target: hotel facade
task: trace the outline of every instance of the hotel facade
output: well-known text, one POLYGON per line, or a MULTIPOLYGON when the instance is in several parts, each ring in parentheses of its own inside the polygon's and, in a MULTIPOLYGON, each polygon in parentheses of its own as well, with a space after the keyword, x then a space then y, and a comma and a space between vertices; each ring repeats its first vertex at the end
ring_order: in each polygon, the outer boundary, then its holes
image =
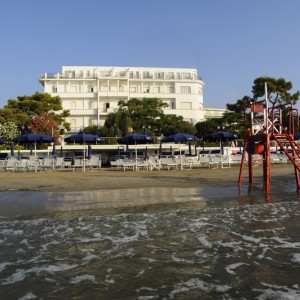
POLYGON ((98 126, 103 126, 107 115, 117 110, 119 100, 128 100, 132 98, 158 98, 167 103, 168 107, 164 109, 164 113, 183 116, 184 120, 188 121, 193 124, 204 120, 203 93, 204 83, 197 73, 197 69, 181 68, 160 68, 126 67, 82 66, 62 66, 62 73, 45 73, 41 75, 40 82, 44 88, 44 92, 54 96, 61 96, 63 109, 70 110, 70 116, 65 120, 71 124, 71 131, 76 132, 85 127, 93 125, 98 126))

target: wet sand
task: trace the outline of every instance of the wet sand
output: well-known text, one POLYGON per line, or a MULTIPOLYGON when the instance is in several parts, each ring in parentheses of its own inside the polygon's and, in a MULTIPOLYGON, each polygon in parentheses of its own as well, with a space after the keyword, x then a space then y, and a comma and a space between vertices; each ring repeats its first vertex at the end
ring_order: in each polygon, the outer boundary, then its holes
MULTIPOLYGON (((54 171, 22 173, 0 173, 0 203, 1 207, 0 216, 33 215, 50 214, 59 215, 84 214, 102 213, 100 214, 136 211, 159 210, 173 208, 206 206, 208 202, 213 203, 213 199, 221 204, 220 199, 226 200, 221 203, 238 203, 242 201, 249 201, 248 184, 248 170, 246 166, 243 173, 243 182, 242 191, 238 187, 239 167, 219 169, 195 168, 191 170, 129 171, 114 170, 110 169, 79 171, 54 171)), ((295 179, 293 167, 289 164, 280 165, 278 164, 271 167, 272 179, 271 192, 268 196, 270 200, 280 194, 290 192, 295 194, 295 179)), ((257 165, 254 169, 254 186, 255 194, 251 193, 252 198, 266 197, 262 190, 262 167, 257 165)))

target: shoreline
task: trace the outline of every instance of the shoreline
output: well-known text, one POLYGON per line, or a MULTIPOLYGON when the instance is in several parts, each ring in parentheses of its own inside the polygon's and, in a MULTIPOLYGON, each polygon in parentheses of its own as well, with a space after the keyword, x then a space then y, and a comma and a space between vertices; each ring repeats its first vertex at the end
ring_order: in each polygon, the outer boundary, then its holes
POLYGON ((287 164, 271 166, 272 178, 271 191, 267 198, 262 189, 262 166, 255 167, 253 191, 249 192, 248 175, 248 170, 245 166, 243 177, 242 188, 238 186, 239 167, 219 169, 195 168, 191 170, 126 171, 106 169, 86 171, 56 171, 17 173, 0 173, 0 193, 1 217, 23 216, 30 217, 42 216, 64 218, 86 215, 99 215, 135 212, 155 212, 165 210, 228 206, 233 206, 245 203, 256 202, 263 203, 273 201, 281 201, 281 195, 290 193, 290 197, 296 199, 298 194, 293 187, 295 183, 295 177, 292 165, 287 164))

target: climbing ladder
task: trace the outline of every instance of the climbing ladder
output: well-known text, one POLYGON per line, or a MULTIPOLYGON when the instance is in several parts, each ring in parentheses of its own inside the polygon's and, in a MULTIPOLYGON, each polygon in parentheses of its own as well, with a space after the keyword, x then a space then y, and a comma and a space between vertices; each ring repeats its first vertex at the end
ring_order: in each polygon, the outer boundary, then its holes
POLYGON ((293 165, 296 179, 297 189, 300 189, 300 147, 295 139, 295 130, 299 131, 299 119, 298 110, 293 108, 291 104, 287 104, 269 107, 267 97, 265 100, 253 103, 244 109, 244 149, 240 166, 239 181, 238 181, 241 186, 243 172, 245 165, 246 155, 248 155, 248 163, 249 183, 253 186, 253 168, 254 164, 261 164, 263 168, 264 191, 268 193, 270 191, 271 181, 271 160, 270 156, 271 150, 271 141, 275 142, 280 151, 284 152, 293 165), (283 112, 287 113, 287 118, 285 124, 283 124, 283 112))

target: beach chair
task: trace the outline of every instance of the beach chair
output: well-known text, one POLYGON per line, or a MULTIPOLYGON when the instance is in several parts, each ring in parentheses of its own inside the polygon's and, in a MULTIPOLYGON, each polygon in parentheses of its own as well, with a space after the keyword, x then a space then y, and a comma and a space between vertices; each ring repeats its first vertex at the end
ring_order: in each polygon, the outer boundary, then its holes
POLYGON ((101 157, 99 156, 91 156, 91 157, 87 162, 87 167, 90 169, 95 168, 100 169, 102 165, 101 157))
POLYGON ((119 162, 119 166, 125 171, 126 169, 130 169, 134 170, 136 167, 136 162, 130 159, 120 159, 119 162))
POLYGON ((279 158, 277 153, 272 153, 271 151, 270 155, 270 159, 271 163, 280 163, 281 162, 280 158, 279 158))
POLYGON ((54 170, 61 169, 63 169, 65 167, 64 162, 64 158, 62 157, 56 157, 54 161, 54 170))
POLYGON ((25 172, 27 170, 26 167, 27 162, 28 158, 22 158, 18 160, 17 161, 15 169, 18 172, 25 172))
POLYGON ((82 169, 83 171, 84 166, 85 165, 83 164, 87 162, 82 159, 84 158, 74 158, 74 159, 72 163, 71 167, 73 170, 74 173, 75 169, 82 169))
POLYGON ((153 170, 160 170, 161 164, 160 165, 160 161, 157 157, 153 156, 149 156, 147 163, 148 161, 148 169, 152 171, 153 170))
POLYGON ((168 157, 162 157, 160 162, 162 167, 164 168, 165 167, 169 170, 173 168, 177 170, 179 165, 180 165, 175 159, 168 157))
POLYGON ((30 156, 28 160, 26 162, 26 170, 29 171, 33 171, 37 172, 40 168, 40 166, 39 162, 37 158, 33 156, 30 156))
POLYGON ((189 159, 185 156, 182 156, 177 158, 176 157, 175 161, 181 169, 182 171, 184 168, 188 168, 191 169, 192 167, 192 162, 188 160, 189 159))
POLYGON ((139 168, 144 168, 148 171, 149 166, 148 161, 149 160, 145 160, 142 158, 138 159, 137 158, 136 165, 136 170, 138 171, 141 169, 139 168))
POLYGON ((3 170, 7 172, 10 171, 14 172, 16 171, 17 163, 17 159, 12 157, 10 158, 8 158, 5 162, 3 166, 3 170))
POLYGON ((217 168, 219 167, 220 160, 220 157, 216 156, 211 157, 207 155, 204 155, 199 157, 199 164, 202 166, 200 167, 217 168))
POLYGON ((228 157, 226 156, 222 156, 224 155, 220 156, 220 164, 221 168, 229 168, 231 167, 231 163, 228 157))
POLYGON ((209 168, 218 168, 220 164, 221 167, 221 156, 217 155, 212 155, 214 156, 210 156, 209 159, 209 168))
POLYGON ((44 171, 49 170, 53 170, 54 168, 54 163, 55 159, 50 157, 46 157, 44 158, 43 158, 40 164, 41 169, 44 171))

